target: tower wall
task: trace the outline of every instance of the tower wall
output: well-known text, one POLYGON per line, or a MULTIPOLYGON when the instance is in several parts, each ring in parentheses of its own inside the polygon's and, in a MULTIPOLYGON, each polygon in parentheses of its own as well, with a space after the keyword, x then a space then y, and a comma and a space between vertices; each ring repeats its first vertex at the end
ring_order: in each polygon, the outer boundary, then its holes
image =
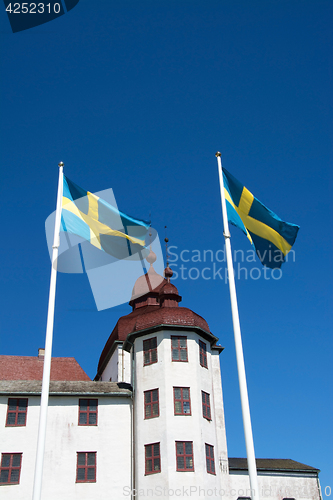
MULTIPOLYGON (((220 371, 216 352, 212 355, 210 344, 195 331, 187 328, 171 329, 161 327, 155 332, 136 338, 134 348, 135 382, 134 380, 135 400, 135 451, 136 489, 146 492, 151 488, 156 492, 186 488, 195 497, 201 487, 201 498, 209 498, 208 490, 220 491, 223 478, 219 463, 227 457, 226 441, 223 414, 222 393, 220 371), (188 441, 193 442, 193 451, 194 471, 177 472, 176 455, 176 441, 184 442, 188 441), (145 466, 145 445, 160 443, 161 472, 146 475, 145 466), (190 388, 191 415, 175 415, 173 387, 190 388), (171 346, 171 336, 187 336, 188 362, 172 361, 171 346), (144 391, 159 389, 159 417, 145 418, 144 391), (143 341, 155 337, 157 340, 157 362, 144 367, 143 341), (205 443, 214 447, 215 474, 207 473, 206 462, 205 443), (203 417, 202 400, 202 391, 210 395, 211 421, 203 417), (200 365, 199 350, 199 340, 204 341, 207 347, 207 368, 200 365)), ((183 490, 180 496, 184 496, 183 490)))

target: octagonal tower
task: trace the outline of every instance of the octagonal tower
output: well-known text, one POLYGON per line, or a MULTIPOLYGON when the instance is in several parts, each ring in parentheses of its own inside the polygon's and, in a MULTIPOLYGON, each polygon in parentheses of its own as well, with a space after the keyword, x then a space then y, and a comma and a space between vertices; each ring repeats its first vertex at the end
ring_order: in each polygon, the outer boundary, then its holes
POLYGON ((133 461, 133 488, 143 491, 146 496, 148 490, 166 497, 174 495, 184 496, 183 487, 194 496, 200 492, 200 498, 209 498, 212 490, 219 491, 223 486, 228 470, 228 465, 219 355, 224 348, 216 344, 218 339, 212 334, 206 321, 191 310, 178 306, 181 299, 177 289, 170 281, 173 273, 169 267, 165 268, 164 278, 157 274, 153 267, 154 257, 151 253, 147 260, 151 263, 149 271, 135 282, 130 303, 133 309, 131 313, 119 319, 101 354, 96 380, 109 380, 131 384, 133 391, 133 461))

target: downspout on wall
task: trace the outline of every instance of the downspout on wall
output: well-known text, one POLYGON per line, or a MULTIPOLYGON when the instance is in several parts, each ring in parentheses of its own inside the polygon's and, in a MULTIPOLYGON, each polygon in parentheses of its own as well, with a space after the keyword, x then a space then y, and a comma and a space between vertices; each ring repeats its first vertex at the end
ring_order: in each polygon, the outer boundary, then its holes
MULTIPOLYGON (((132 388, 131 411, 131 500, 135 500, 136 497, 135 492, 136 485, 135 476, 135 403, 134 405, 135 399, 135 376, 134 353, 134 346, 133 343, 131 348, 132 366, 132 388)), ((124 357, 124 352, 123 355, 124 357)))

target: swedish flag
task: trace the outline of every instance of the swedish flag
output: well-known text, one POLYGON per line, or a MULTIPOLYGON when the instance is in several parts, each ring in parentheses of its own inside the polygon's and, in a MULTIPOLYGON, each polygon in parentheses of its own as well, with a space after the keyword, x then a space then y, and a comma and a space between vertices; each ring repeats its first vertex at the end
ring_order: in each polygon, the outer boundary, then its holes
POLYGON ((61 231, 72 233, 86 240, 99 249, 119 259, 125 258, 129 256, 145 250, 145 237, 150 224, 146 221, 137 219, 125 214, 94 194, 81 188, 64 175, 63 188, 61 224, 61 231))
POLYGON ((224 191, 226 201, 228 217, 229 222, 242 230, 247 236, 254 248, 262 264, 270 268, 280 268, 285 259, 285 257, 291 249, 295 241, 299 228, 297 225, 283 221, 274 213, 253 196, 251 192, 229 173, 227 170, 223 169, 224 191))

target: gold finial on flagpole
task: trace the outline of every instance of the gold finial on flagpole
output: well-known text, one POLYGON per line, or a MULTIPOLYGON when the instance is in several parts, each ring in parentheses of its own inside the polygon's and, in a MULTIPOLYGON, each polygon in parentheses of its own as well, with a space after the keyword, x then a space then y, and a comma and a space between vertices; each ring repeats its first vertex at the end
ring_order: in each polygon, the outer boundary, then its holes
POLYGON ((220 152, 216 152, 215 156, 217 157, 221 157, 221 153, 220 152))
POLYGON ((63 162, 59 162, 58 167, 61 168, 59 167, 64 167, 64 163, 63 162))

